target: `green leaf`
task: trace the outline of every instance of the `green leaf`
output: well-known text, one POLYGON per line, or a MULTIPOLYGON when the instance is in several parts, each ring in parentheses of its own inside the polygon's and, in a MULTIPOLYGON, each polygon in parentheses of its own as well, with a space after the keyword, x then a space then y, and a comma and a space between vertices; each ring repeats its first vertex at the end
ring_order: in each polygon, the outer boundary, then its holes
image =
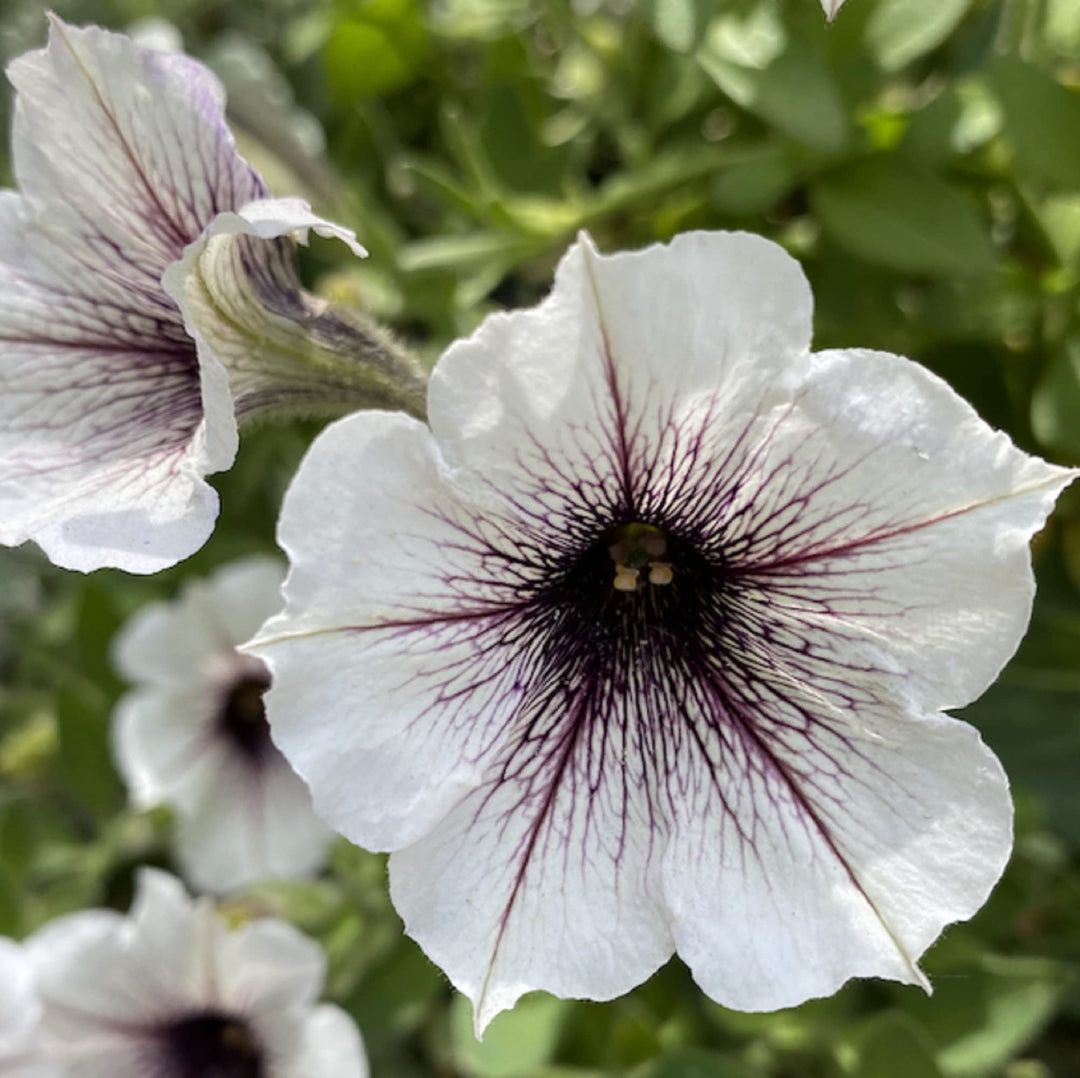
POLYGON ((1049 448, 1063 451, 1080 457, 1080 339, 1072 336, 1054 357, 1034 391, 1031 403, 1031 420, 1034 433, 1041 443, 1049 448))
POLYGON ((395 91, 411 83, 420 71, 428 52, 427 34, 415 0, 368 0, 358 5, 356 14, 339 22, 330 33, 323 50, 323 58, 331 91, 338 104, 347 108, 355 102, 395 91))
POLYGON ((647 0, 647 13, 654 31, 659 39, 671 50, 682 53, 689 53, 698 45, 703 35, 713 7, 712 0, 647 0))
POLYGON ((834 75, 814 42, 787 40, 782 30, 765 23, 748 29, 745 23, 735 21, 733 16, 714 21, 705 43, 696 55, 702 67, 734 102, 805 145, 829 154, 839 154, 850 140, 847 109, 834 75))
POLYGON ((1071 976, 1064 966, 1049 960, 1022 957, 1012 958, 986 956, 986 979, 980 984, 953 984, 944 992, 945 984, 939 981, 935 1001, 939 1010, 946 1013, 959 994, 975 995, 981 1005, 980 1022, 942 1047, 938 1054, 939 1067, 950 1078, 980 1078, 1000 1072, 999 1068, 1020 1052, 1049 1022, 1069 985, 1071 976))
POLYGON ((1080 189, 1080 92, 1064 87, 1043 71, 1015 57, 1001 57, 990 68, 992 84, 1002 103, 1005 121, 1005 135, 1022 169, 1056 186, 1080 189))
POLYGON ((720 172, 712 186, 712 202, 720 211, 737 215, 747 215, 763 212, 790 191, 798 183, 798 173, 791 156, 783 146, 766 148, 732 164, 720 172))
POLYGON ((522 998, 513 1009, 496 1017, 486 1030, 482 1042, 476 1039, 472 1031, 472 1007, 465 996, 455 996, 451 1010, 451 1038, 457 1066, 464 1074, 484 1078, 527 1078, 538 1068, 552 1061, 564 1017, 569 1005, 566 1001, 544 994, 536 993, 522 998))
POLYGON ((346 1003, 346 1009, 354 1015, 363 1030, 368 1051, 379 1052, 387 1043, 410 1034, 423 1020, 433 1003, 445 990, 446 982, 439 970, 423 955, 418 946, 406 937, 401 937, 390 952, 367 972, 361 985, 346 1003))
POLYGON ((633 1071, 632 1078, 761 1078, 760 1071, 741 1061, 718 1053, 695 1047, 683 1047, 670 1052, 633 1071))
POLYGON ((859 1037, 856 1046, 859 1061, 852 1078, 942 1078, 942 1073, 936 1062, 927 1036, 913 1020, 899 1013, 891 1012, 872 1020, 859 1037))
POLYGON ((941 276, 964 276, 987 272, 994 265, 994 250, 987 231, 968 201, 944 180, 890 158, 878 158, 857 163, 821 178, 811 189, 811 203, 827 233, 851 253, 867 261, 907 273, 941 276))
POLYGON ((971 0, 879 0, 867 23, 865 37, 867 47, 884 71, 894 72, 940 45, 958 25, 970 5, 971 0))

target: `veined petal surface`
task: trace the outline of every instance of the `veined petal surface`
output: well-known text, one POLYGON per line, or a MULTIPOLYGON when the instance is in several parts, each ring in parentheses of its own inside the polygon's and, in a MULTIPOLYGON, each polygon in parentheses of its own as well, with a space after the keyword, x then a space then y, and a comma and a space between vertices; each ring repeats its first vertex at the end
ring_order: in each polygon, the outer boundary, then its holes
POLYGON ((136 572, 153 572, 186 557, 206 540, 216 516, 218 499, 201 477, 230 465, 237 445, 236 422, 224 370, 211 368, 203 375, 178 311, 160 286, 163 272, 222 210, 239 207, 266 194, 260 179, 239 156, 223 120, 221 87, 206 68, 182 56, 142 49, 121 34, 71 27, 53 18, 47 47, 14 60, 7 72, 16 90, 12 159, 22 194, 0 193, 0 339, 4 346, 0 372, 0 541, 11 545, 33 537, 57 564, 86 571, 108 564, 136 572))
POLYGON ((916 962, 944 925, 970 915, 986 898, 1011 850, 1011 806, 1002 769, 971 728, 942 714, 983 692, 1016 648, 1030 613, 1034 584, 1026 545, 1074 474, 1022 454, 940 381, 903 358, 865 351, 810 353, 811 296, 796 263, 755 236, 693 233, 639 253, 600 257, 585 236, 560 263, 553 292, 536 310, 494 316, 440 359, 428 394, 431 432, 403 417, 358 414, 329 427, 315 442, 285 499, 278 535, 292 562, 284 609, 248 646, 274 673, 266 707, 276 741, 312 789, 320 814, 354 841, 390 851, 391 892, 408 930, 474 1002, 478 1028, 530 988, 601 1000, 628 990, 677 949, 713 998, 742 1009, 774 1009, 830 992, 856 974, 925 983, 916 962))

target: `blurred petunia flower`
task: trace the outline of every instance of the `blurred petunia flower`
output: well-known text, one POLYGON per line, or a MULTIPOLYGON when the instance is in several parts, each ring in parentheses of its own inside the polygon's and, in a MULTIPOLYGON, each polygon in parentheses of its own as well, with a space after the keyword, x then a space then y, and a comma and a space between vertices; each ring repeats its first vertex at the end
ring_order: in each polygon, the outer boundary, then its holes
POLYGON ((831 22, 845 1, 846 0, 821 0, 821 4, 828 21, 831 22))
POLYGON ((206 898, 192 902, 176 879, 157 870, 141 869, 133 908, 128 916, 104 909, 83 911, 56 918, 25 941, 43 1006, 42 1043, 58 1065, 59 1078, 210 1078, 214 1076, 244 1078, 365 1078, 368 1072, 362 1043, 352 1020, 336 1006, 316 1003, 325 977, 325 957, 317 944, 283 921, 260 918, 230 929, 206 898))
POLYGON ((56 1078, 56 1069, 42 1057, 36 1041, 41 1012, 41 1005, 35 989, 31 967, 22 948, 12 940, 0 936, 0 1074, 7 1078, 56 1078))
POLYGON ((197 889, 219 893, 233 891, 265 877, 296 877, 312 873, 324 863, 333 832, 314 815, 309 792, 271 741, 262 698, 270 679, 263 662, 235 651, 280 606, 279 589, 284 571, 275 558, 251 557, 225 565, 206 581, 190 581, 175 601, 150 604, 139 611, 120 632, 114 648, 116 666, 137 687, 119 702, 113 721, 114 756, 136 806, 143 808, 165 803, 175 808, 177 857, 183 874, 197 889))
POLYGON ((267 709, 276 742, 311 787, 318 813, 358 844, 390 852, 391 894, 409 932, 474 1002, 478 1029, 530 988, 599 1000, 628 991, 677 951, 713 1000, 744 1010, 773 1010, 834 991, 851 976, 874 975, 926 985, 917 961, 945 925, 974 913, 998 878, 1011 850, 1011 809, 1005 774, 973 728, 942 713, 981 694, 1017 646, 1029 616, 1034 588, 1027 543, 1073 474, 1021 453, 936 377, 901 357, 859 350, 810 353, 812 297, 800 267, 776 245, 750 234, 690 233, 640 252, 601 257, 584 236, 561 261, 551 295, 535 310, 494 315, 440 358, 429 387, 430 429, 401 414, 362 414, 333 423, 315 442, 286 496, 278 537, 291 558, 284 611, 248 646, 274 673, 267 709))
POLYGON ((47 48, 15 59, 7 71, 16 92, 11 154, 20 192, 0 191, 0 541, 10 546, 32 538, 59 565, 82 570, 108 566, 149 573, 184 559, 206 540, 217 514, 217 495, 202 477, 229 467, 236 453, 238 421, 297 414, 337 414, 363 405, 422 408, 422 378, 379 331, 351 315, 337 313, 301 289, 293 262, 294 239, 305 242, 309 231, 340 239, 362 255, 352 232, 323 221, 298 199, 269 200, 261 179, 237 154, 223 115, 223 93, 214 75, 188 57, 141 48, 121 34, 69 26, 52 17, 47 48))

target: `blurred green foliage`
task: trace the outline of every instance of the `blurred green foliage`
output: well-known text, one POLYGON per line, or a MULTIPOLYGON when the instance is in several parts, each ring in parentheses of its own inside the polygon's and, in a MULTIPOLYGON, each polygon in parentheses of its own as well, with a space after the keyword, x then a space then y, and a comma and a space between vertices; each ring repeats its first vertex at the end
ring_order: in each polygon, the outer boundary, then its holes
MULTIPOLYGON (((636 246, 691 228, 743 228, 775 238, 801 259, 815 289, 817 346, 865 346, 907 354, 937 372, 1023 447, 1064 462, 1080 463, 1080 5, 1074 0, 850 0, 829 27, 816 0, 432 0, 225 0, 59 0, 51 6, 66 19, 123 28, 153 15, 175 24, 188 50, 214 67, 229 86, 231 117, 243 148, 280 193, 298 193, 358 231, 372 258, 361 264, 317 244, 303 267, 316 288, 374 312, 429 359, 493 308, 534 303, 573 233, 588 227, 604 250, 636 246)), ((833 998, 774 1015, 737 1015, 707 1001, 676 960, 634 993, 606 1005, 529 997, 475 1043, 467 1006, 401 931, 386 895, 384 860, 340 844, 329 871, 317 881, 264 886, 230 901, 238 912, 287 915, 326 944, 331 960, 330 992, 357 1016, 372 1054, 375 1076, 715 1078, 1069 1078, 1080 1073, 1080 490, 1071 492, 1035 546, 1040 588, 1030 635, 995 687, 964 712, 1006 763, 1018 804, 1016 856, 987 906, 971 923, 950 929, 925 960, 936 994, 878 982, 853 983, 833 998)), ((179 568, 147 580, 104 571, 86 577, 53 569, 30 548, 0 555, 0 931, 19 936, 58 913, 90 904, 127 905, 135 865, 168 862, 168 813, 132 814, 109 763, 108 721, 120 690, 108 653, 114 630, 135 608, 244 551, 271 550, 279 497, 316 428, 304 424, 249 433, 235 469, 218 480, 224 506, 220 526, 204 550, 179 568)), ((6 58, 43 41, 43 3, 3 0, 0 51, 6 58)))

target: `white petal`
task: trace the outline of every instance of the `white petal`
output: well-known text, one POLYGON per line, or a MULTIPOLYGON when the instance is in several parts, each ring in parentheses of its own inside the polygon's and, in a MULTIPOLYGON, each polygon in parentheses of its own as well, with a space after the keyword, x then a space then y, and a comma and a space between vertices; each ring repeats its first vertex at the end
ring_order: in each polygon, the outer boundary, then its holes
POLYGON ((823 11, 830 22, 835 16, 845 1, 846 0, 821 0, 823 11))
POLYGON ((369 1070, 362 1042, 355 1024, 349 1015, 336 1006, 327 1004, 316 1007, 305 1021, 301 1043, 297 1052, 282 1068, 281 1078, 368 1078, 369 1070))
POLYGON ((969 725, 939 715, 907 719, 879 700, 861 699, 858 714, 863 730, 856 731, 838 707, 814 690, 765 675, 741 682, 734 673, 700 692, 699 713, 687 715, 697 733, 680 744, 670 800, 673 838, 665 856, 665 895, 673 916, 678 951, 704 990, 716 1001, 745 1010, 774 1010, 833 992, 852 976, 878 976, 927 986, 916 961, 946 924, 969 917, 985 900, 1004 867, 1011 849, 1011 805, 1002 768, 969 725))
POLYGON ((18 944, 11 940, 0 937, 0 1073, 4 1073, 4 1061, 26 1045, 40 1017, 41 1008, 35 994, 30 964, 18 944))
POLYGON ((0 194, 0 336, 5 340, 0 417, 0 541, 10 545, 33 537, 57 564, 88 571, 108 564, 135 572, 155 572, 186 557, 205 542, 217 513, 217 496, 201 477, 230 465, 236 450, 236 424, 224 371, 209 369, 201 376, 194 348, 160 283, 161 274, 218 212, 262 196, 262 184, 237 154, 223 120, 220 88, 211 74, 190 59, 142 50, 127 38, 94 28, 74 29, 53 19, 48 48, 19 58, 8 69, 17 93, 12 154, 24 195, 0 194))
POLYGON ((235 560, 218 569, 208 580, 189 580, 176 600, 146 604, 125 624, 113 646, 114 660, 121 673, 129 679, 173 690, 191 690, 194 683, 205 683, 220 672, 221 665, 228 660, 236 646, 246 640, 281 605, 280 586, 285 572, 278 558, 255 556, 235 560))
POLYGON ((112 742, 114 759, 123 777, 133 804, 142 809, 165 803, 188 809, 202 800, 217 771, 218 762, 226 750, 204 719, 214 702, 201 690, 142 690, 128 694, 120 701, 112 721, 112 742))
POLYGON ((223 1005, 239 1009, 257 1019, 261 1015, 310 1005, 318 998, 325 975, 326 959, 318 944, 284 921, 262 919, 249 922, 220 936, 216 952, 219 997, 223 1005))
POLYGON ((204 399, 192 346, 164 295, 122 273, 109 274, 93 252, 76 246, 61 225, 31 225, 20 197, 5 191, 0 194, 0 336, 4 341, 0 378, 0 539, 9 546, 33 537, 58 564, 87 571, 108 564, 138 572, 154 572, 187 556, 206 540, 217 512, 217 495, 200 477, 229 465, 235 452, 235 420, 231 413, 208 428, 204 422, 204 399))
POLYGON ((234 647, 249 639, 263 623, 282 606, 281 589, 286 569, 279 558, 270 556, 248 556, 229 563, 216 570, 208 582, 214 604, 216 619, 223 627, 224 633, 234 647))
POLYGON ((203 782, 196 797, 187 797, 177 821, 178 856, 185 876, 201 891, 226 894, 268 877, 298 877, 311 874, 324 863, 332 832, 314 814, 308 789, 280 757, 261 762, 258 772, 242 765, 243 761, 220 758, 210 781, 203 782))
POLYGON ((668 245, 599 259, 587 236, 571 248, 558 267, 552 293, 537 309, 489 317, 470 338, 453 344, 438 362, 429 386, 429 414, 432 431, 450 464, 471 469, 519 509, 534 512, 551 531, 574 531, 575 520, 564 516, 568 507, 587 502, 601 513, 645 486, 656 468, 653 455, 672 451, 651 441, 652 432, 671 428, 671 408, 704 392, 724 401, 726 413, 751 412, 792 383, 810 343, 812 299, 800 266, 776 245, 749 234, 696 232, 680 235, 668 245))
POLYGON ((193 679, 204 683, 206 673, 221 656, 227 656, 237 643, 226 625, 208 581, 194 580, 187 583, 179 597, 172 602, 160 601, 146 604, 124 625, 113 646, 113 657, 119 671, 128 679, 175 691, 191 690, 193 679))
POLYGON ((60 917, 28 937, 25 946, 34 970, 36 983, 45 1008, 42 1028, 50 1038, 64 1042, 99 1036, 101 1029, 115 1024, 122 1029, 153 1020, 169 1006, 168 993, 163 995, 160 984, 142 970, 129 977, 118 969, 118 958, 126 949, 123 940, 124 919, 114 911, 88 910, 60 917))
POLYGON ((13 158, 20 189, 36 202, 67 206, 77 217, 81 236, 101 247, 113 243, 155 283, 167 267, 219 212, 235 209, 266 194, 260 179, 237 154, 223 116, 224 94, 216 78, 203 66, 183 55, 142 49, 127 37, 93 27, 77 28, 52 18, 48 47, 15 59, 7 72, 18 93, 13 134, 13 158))
POLYGON ((279 522, 279 542, 290 553, 292 568, 285 586, 286 613, 270 621, 246 650, 266 660, 274 676, 265 700, 274 738, 296 770, 316 792, 316 811, 338 830, 370 848, 394 848, 418 836, 481 779, 475 758, 501 737, 501 727, 520 695, 506 662, 513 652, 495 643, 514 583, 487 586, 483 546, 465 527, 483 527, 479 508, 460 504, 443 488, 440 459, 424 426, 402 415, 363 413, 332 424, 316 440, 288 491, 279 522), (432 697, 446 701, 436 714, 432 697))
POLYGON ((408 932, 473 1002, 477 1036, 499 1012, 530 990, 543 989, 561 996, 608 1000, 643 982, 674 950, 657 867, 666 838, 665 806, 654 799, 647 729, 589 682, 567 673, 566 680, 538 686, 515 719, 509 749, 490 762, 486 782, 418 842, 390 856, 391 894, 408 932))
MULTIPOLYGON (((860 664, 876 678, 899 672, 894 692, 920 710, 963 706, 985 690, 1017 647, 1029 619, 1034 587, 1027 542, 1044 523, 1058 494, 1078 474, 1019 452, 1003 433, 993 431, 946 384, 917 365, 896 356, 855 350, 816 353, 813 369, 793 408, 755 453, 735 495, 717 513, 726 558, 760 619, 782 618, 791 638, 820 641, 820 656, 839 666, 860 664)), ((707 490, 713 477, 706 471, 695 480, 707 490)))

